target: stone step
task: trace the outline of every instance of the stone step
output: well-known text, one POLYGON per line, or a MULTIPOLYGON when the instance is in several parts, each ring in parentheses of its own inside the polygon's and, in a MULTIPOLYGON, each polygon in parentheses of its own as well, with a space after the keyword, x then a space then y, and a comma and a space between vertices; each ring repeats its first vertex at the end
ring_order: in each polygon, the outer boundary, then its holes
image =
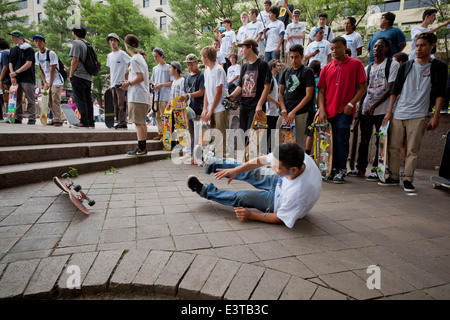
MULTIPOLYGON (((124 154, 129 151, 134 149, 136 145, 136 140, 128 141, 114 141, 92 142, 57 144, 36 145, 26 146, 16 146, 0 147, 0 171, 2 166, 20 164, 24 164, 47 161, 105 156, 119 154, 124 154)), ((148 140, 147 145, 147 151, 162 150, 162 143, 158 141, 148 140)))
POLYGON ((71 167, 77 169, 79 174, 98 171, 108 170, 112 167, 119 168, 126 166, 134 165, 146 162, 166 159, 170 157, 170 152, 162 150, 148 152, 147 156, 130 158, 123 153, 115 155, 102 156, 74 159, 69 159, 52 161, 48 161, 23 164, 6 165, 0 167, 0 189, 21 185, 50 180, 55 176, 59 176, 65 172, 69 171, 71 167))

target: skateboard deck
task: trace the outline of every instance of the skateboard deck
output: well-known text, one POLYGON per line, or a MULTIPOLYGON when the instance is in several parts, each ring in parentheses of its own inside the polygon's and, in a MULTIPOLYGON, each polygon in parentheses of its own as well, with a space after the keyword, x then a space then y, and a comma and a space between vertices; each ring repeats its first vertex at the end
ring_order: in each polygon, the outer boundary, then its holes
POLYGON ((429 178, 433 183, 433 188, 437 188, 444 187, 450 189, 450 179, 446 179, 440 176, 433 176, 429 178))
POLYGON ((185 147, 190 145, 190 141, 189 126, 188 119, 185 102, 180 102, 180 97, 178 96, 174 98, 172 104, 173 112, 174 130, 176 134, 177 139, 180 144, 185 147))
POLYGON ((68 104, 62 104, 61 107, 61 109, 64 114, 64 115, 68 122, 70 127, 73 125, 81 123, 80 122, 80 121, 75 113, 72 109, 68 104))
POLYGON ((169 105, 166 106, 168 107, 164 110, 162 120, 163 118, 163 126, 164 124, 163 135, 162 140, 164 148, 169 151, 171 151, 173 146, 172 139, 172 107, 169 105))
POLYGON ((354 121, 350 131, 351 135, 350 142, 351 140, 349 157, 348 159, 349 161, 350 170, 354 170, 355 168, 355 163, 357 151, 358 144, 356 143, 358 142, 359 128, 360 121, 359 118, 355 120, 354 121))
POLYGON ((245 154, 245 163, 252 159, 257 158, 263 153, 261 147, 261 143, 266 144, 265 150, 267 151, 267 142, 266 129, 268 128, 267 121, 267 115, 263 112, 261 118, 255 113, 250 130, 249 138, 248 143, 245 154))
POLYGON ((112 91, 111 89, 107 89, 105 92, 104 97, 105 101, 104 105, 105 107, 105 123, 108 128, 110 128, 114 126, 114 119, 115 117, 113 100, 112 91))
POLYGON ((295 120, 292 120, 294 121, 290 124, 286 124, 285 121, 283 121, 280 128, 281 132, 281 143, 294 142, 296 142, 296 133, 295 120))
POLYGON ((17 98, 17 92, 18 86, 11 86, 9 90, 9 95, 8 108, 7 113, 8 111, 8 118, 9 122, 14 123, 15 121, 16 104, 17 98))
POLYGON ((383 126, 381 126, 379 132, 374 134, 379 137, 378 150, 378 161, 377 174, 380 180, 380 181, 384 183, 386 178, 386 167, 388 163, 388 131, 390 122, 389 121, 383 126))
POLYGON ((445 140, 444 148, 440 165, 438 171, 438 176, 434 176, 430 178, 434 183, 433 188, 442 187, 450 188, 450 129, 445 136, 444 134, 443 137, 445 140))
POLYGON ((74 182, 70 179, 67 173, 61 176, 66 180, 64 181, 57 177, 53 177, 54 183, 64 192, 68 194, 70 199, 75 206, 82 212, 87 215, 90 214, 89 210, 84 206, 83 202, 86 200, 91 207, 95 204, 95 201, 90 199, 82 190, 81 185, 75 185, 74 182))
POLYGON ((237 143, 235 142, 235 138, 237 135, 235 130, 238 130, 240 127, 239 109, 229 109, 228 114, 228 124, 227 128, 228 130, 226 139, 227 143, 227 153, 229 157, 236 159, 236 157, 234 157, 235 152, 237 148, 237 143))
POLYGON ((198 136, 197 134, 198 139, 196 144, 194 147, 193 154, 195 162, 200 166, 203 162, 203 155, 205 155, 215 147, 210 146, 211 139, 211 135, 209 130, 210 128, 210 121, 206 122, 202 121, 198 121, 197 124, 198 136))
POLYGON ((49 109, 48 105, 49 101, 49 90, 45 90, 43 91, 42 92, 42 100, 40 112, 40 118, 41 122, 43 125, 47 125, 48 109, 49 109))
POLYGON ((316 119, 313 125, 314 134, 313 135, 314 140, 313 145, 314 160, 320 171, 324 180, 328 180, 330 176, 332 171, 333 149, 333 143, 332 128, 330 123, 318 124, 316 119))

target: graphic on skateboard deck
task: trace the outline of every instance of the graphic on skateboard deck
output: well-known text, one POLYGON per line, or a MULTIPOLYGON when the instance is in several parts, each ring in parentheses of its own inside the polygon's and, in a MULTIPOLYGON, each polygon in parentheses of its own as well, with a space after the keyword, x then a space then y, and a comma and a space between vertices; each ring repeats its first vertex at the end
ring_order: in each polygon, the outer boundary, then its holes
POLYGON ((202 165, 204 156, 214 149, 214 145, 211 145, 210 121, 206 122, 202 121, 198 121, 196 124, 196 129, 198 133, 197 135, 198 139, 193 151, 194 160, 198 165, 202 165))
POLYGON ((67 104, 62 104, 61 107, 61 109, 63 113, 69 124, 69 128, 70 127, 73 125, 79 124, 80 122, 80 121, 75 113, 71 107, 67 104))
POLYGON ((295 118, 291 124, 286 124, 286 123, 283 119, 283 121, 280 128, 281 132, 281 143, 294 142, 296 142, 296 135, 295 118))
POLYGON ((48 109, 49 109, 48 105, 49 101, 49 90, 46 90, 42 91, 42 100, 40 112, 40 120, 43 125, 47 125, 48 109))
POLYGON ((248 144, 246 148, 245 157, 245 163, 252 159, 257 158, 262 155, 261 143, 266 145, 265 149, 267 152, 267 133, 266 131, 268 127, 267 122, 267 118, 266 114, 262 111, 262 116, 260 117, 255 113, 250 130, 248 141, 248 144))
POLYGON ((438 172, 438 176, 433 176, 429 178, 433 183, 433 188, 437 188, 441 187, 450 188, 450 129, 445 136, 444 134, 443 137, 445 140, 444 148, 441 161, 438 172))
POLYGON ((62 180, 58 177, 53 177, 54 183, 64 192, 68 194, 70 199, 75 206, 82 212, 87 215, 90 214, 89 210, 84 206, 83 202, 86 201, 88 202, 89 206, 95 205, 95 201, 90 199, 82 190, 82 186, 74 184, 74 182, 70 179, 70 175, 67 173, 63 173, 62 177, 65 181, 62 180))
POLYGON ((168 104, 165 110, 164 110, 162 119, 164 127, 163 130, 163 135, 162 139, 163 145, 166 150, 171 151, 174 145, 172 141, 172 129, 173 125, 172 120, 172 107, 168 104))
POLYGON ((236 157, 234 156, 237 149, 237 143, 236 139, 240 139, 237 136, 237 131, 240 127, 239 109, 229 109, 228 114, 228 124, 227 128, 228 130, 226 139, 227 139, 227 156, 236 159, 236 157))
POLYGON ((351 142, 350 147, 350 151, 348 160, 349 162, 350 170, 354 170, 355 168, 355 163, 357 151, 358 143, 359 128, 360 120, 359 118, 358 118, 354 120, 354 121, 350 131, 351 132, 351 136, 350 140, 351 142))
POLYGON ((8 111, 8 118, 9 122, 14 123, 15 121, 16 104, 17 98, 17 90, 18 86, 11 86, 9 90, 9 95, 8 108, 7 113, 8 111))
POLYGON ((333 143, 332 128, 330 123, 319 124, 316 119, 312 126, 314 131, 313 138, 314 139, 313 146, 314 160, 320 171, 324 180, 328 180, 330 176, 332 171, 333 147, 333 143))
POLYGON ((105 92, 104 97, 105 101, 104 105, 105 107, 105 123, 108 128, 110 128, 114 126, 114 119, 115 117, 113 100, 112 91, 111 89, 107 89, 105 92))
POLYGON ((376 169, 378 177, 379 177, 380 181, 384 183, 386 178, 386 167, 388 163, 388 131, 390 122, 388 121, 383 127, 383 124, 380 128, 379 132, 373 134, 377 136, 378 136, 379 140, 378 145, 378 165, 376 169))
POLYGON ((180 97, 178 96, 174 98, 172 103, 173 113, 174 128, 174 132, 176 132, 176 136, 178 141, 181 145, 185 147, 190 145, 190 141, 189 126, 188 119, 185 102, 180 102, 180 97))

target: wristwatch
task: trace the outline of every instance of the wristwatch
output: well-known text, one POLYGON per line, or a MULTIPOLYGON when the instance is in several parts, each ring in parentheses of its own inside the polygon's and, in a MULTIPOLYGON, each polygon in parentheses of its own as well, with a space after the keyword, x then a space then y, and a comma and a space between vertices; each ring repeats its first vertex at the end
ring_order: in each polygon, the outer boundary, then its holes
POLYGON ((128 81, 129 86, 132 86, 131 81, 128 81))

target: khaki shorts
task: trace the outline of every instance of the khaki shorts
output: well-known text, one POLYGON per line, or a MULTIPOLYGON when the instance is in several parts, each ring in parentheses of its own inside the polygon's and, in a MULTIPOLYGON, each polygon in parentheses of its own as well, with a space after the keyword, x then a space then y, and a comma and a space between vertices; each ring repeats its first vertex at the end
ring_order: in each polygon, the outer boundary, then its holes
POLYGON ((130 123, 139 124, 146 124, 146 117, 148 110, 148 104, 143 103, 139 103, 129 102, 128 105, 128 120, 130 123))

